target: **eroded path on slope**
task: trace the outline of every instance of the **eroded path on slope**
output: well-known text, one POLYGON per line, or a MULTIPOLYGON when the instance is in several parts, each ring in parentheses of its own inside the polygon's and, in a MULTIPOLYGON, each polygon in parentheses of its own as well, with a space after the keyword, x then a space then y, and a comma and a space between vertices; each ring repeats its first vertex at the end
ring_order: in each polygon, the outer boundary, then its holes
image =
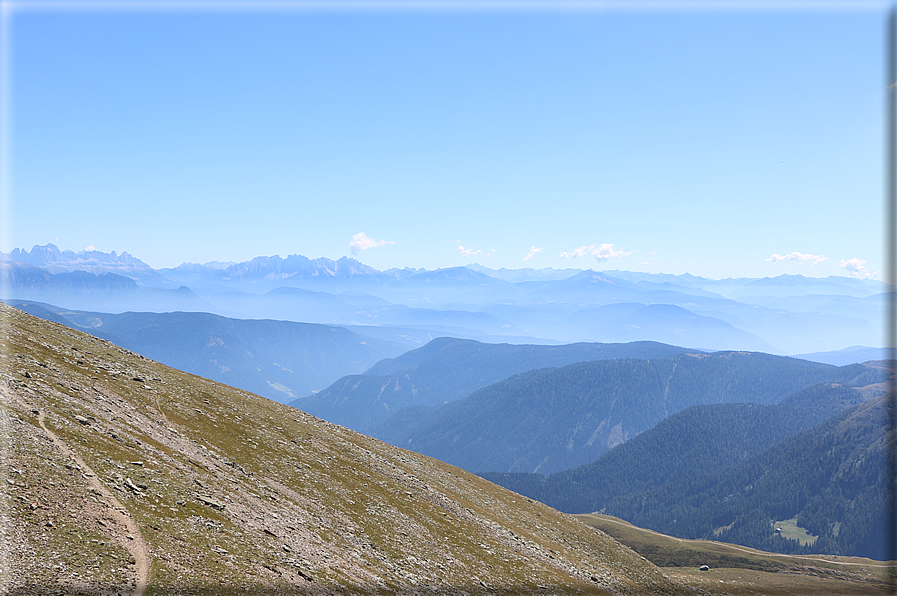
MULTIPOLYGON (((97 491, 109 505, 121 514, 121 521, 128 530, 128 538, 124 546, 135 560, 137 580, 133 596, 142 596, 146 588, 149 577, 151 561, 149 550, 137 524, 126 508, 99 479, 99 477, 92 469, 74 450, 47 427, 45 423, 46 412, 41 409, 38 413, 38 421, 41 428, 54 445, 66 456, 75 462, 82 470, 85 478, 93 489, 97 491)), ((27 407, 20 398, 14 396, 19 403, 27 407)))

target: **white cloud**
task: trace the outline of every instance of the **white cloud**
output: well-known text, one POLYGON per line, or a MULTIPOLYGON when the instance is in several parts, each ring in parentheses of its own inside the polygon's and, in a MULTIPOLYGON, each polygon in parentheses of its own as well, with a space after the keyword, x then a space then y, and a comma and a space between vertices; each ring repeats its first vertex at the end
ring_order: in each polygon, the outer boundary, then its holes
POLYGON ((801 253, 796 251, 786 255, 774 254, 765 260, 768 262, 775 262, 796 260, 799 261, 811 261, 811 265, 815 265, 822 262, 826 261, 827 257, 824 255, 816 255, 801 253))
POLYGON ((466 249, 462 245, 458 245, 457 249, 463 256, 470 257, 475 257, 479 256, 482 252, 482 250, 466 249))
POLYGON ((94 251, 96 250, 95 246, 91 244, 83 249, 86 251, 94 251))
POLYGON ((544 247, 542 248, 538 248, 532 245, 525 255, 522 260, 527 261, 531 260, 538 254, 544 251, 544 247))
POLYGON ((848 260, 842 260, 839 262, 839 266, 846 269, 850 273, 850 277, 861 279, 871 278, 879 274, 879 272, 870 273, 865 267, 866 260, 856 258, 848 260))
POLYGON ((395 244, 395 241, 379 240, 375 240, 368 238, 364 232, 354 235, 349 245, 350 250, 352 254, 357 256, 361 251, 373 248, 381 247, 388 244, 395 244))
MULTIPOLYGON (((587 255, 590 247, 583 246, 570 252, 563 252, 559 255, 564 258, 578 258, 587 255)), ((594 245, 591 246, 594 247, 594 245)))
POLYGON ((481 250, 477 250, 469 248, 466 248, 458 242, 458 246, 456 248, 460 254, 466 257, 473 258, 481 259, 490 258, 495 252, 496 254, 496 249, 492 248, 489 252, 485 253, 481 250))
POLYGON ((611 258, 616 258, 632 254, 637 251, 630 251, 626 252, 619 249, 615 249, 613 244, 604 243, 599 245, 582 246, 570 252, 563 252, 559 255, 564 258, 577 258, 587 256, 594 256, 599 261, 605 261, 611 258))

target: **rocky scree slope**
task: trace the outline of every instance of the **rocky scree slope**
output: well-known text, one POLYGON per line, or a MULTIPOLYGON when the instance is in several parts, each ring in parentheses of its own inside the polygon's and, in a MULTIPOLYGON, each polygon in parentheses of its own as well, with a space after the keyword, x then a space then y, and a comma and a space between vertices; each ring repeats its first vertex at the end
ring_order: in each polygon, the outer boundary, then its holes
POLYGON ((296 593, 461 594, 683 594, 691 592, 629 549, 569 517, 446 464, 396 448, 280 404, 164 366, 102 340, 0 304, 0 335, 4 340, 0 365, 0 421, 4 443, 0 460, 3 491, 0 591, 5 594, 77 593, 82 594, 296 593))

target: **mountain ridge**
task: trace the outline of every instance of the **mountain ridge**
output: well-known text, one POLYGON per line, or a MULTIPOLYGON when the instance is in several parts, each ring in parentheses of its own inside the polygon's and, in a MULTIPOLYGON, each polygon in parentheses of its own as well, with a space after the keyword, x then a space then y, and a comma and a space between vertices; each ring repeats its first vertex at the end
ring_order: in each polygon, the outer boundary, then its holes
POLYGON ((408 406, 434 406, 458 400, 483 387, 528 370, 592 360, 635 357, 662 357, 680 354, 688 350, 655 342, 634 342, 625 344, 579 343, 558 346, 532 345, 486 344, 469 339, 437 338, 422 347, 379 362, 361 374, 343 377, 319 393, 289 402, 293 406, 334 422, 361 431, 367 431, 388 420, 390 416, 408 406))
POLYGON ((370 432, 392 444, 416 450, 474 472, 539 472, 547 474, 586 464, 673 414, 692 405, 745 402, 761 404, 774 403, 796 391, 826 381, 869 384, 865 376, 878 374, 863 365, 840 367, 751 352, 724 352, 705 354, 688 352, 668 359, 642 360, 633 359, 601 360, 525 372, 483 388, 458 401, 437 407, 398 413, 370 432))
POLYGON ((357 334, 341 327, 288 321, 231 319, 208 313, 180 312, 161 313, 131 312, 116 314, 69 310, 49 305, 24 301, 8 301, 27 312, 98 336, 171 366, 256 393, 283 403, 305 393, 325 387, 344 374, 364 369, 386 357, 401 353, 405 348, 394 343, 357 334))

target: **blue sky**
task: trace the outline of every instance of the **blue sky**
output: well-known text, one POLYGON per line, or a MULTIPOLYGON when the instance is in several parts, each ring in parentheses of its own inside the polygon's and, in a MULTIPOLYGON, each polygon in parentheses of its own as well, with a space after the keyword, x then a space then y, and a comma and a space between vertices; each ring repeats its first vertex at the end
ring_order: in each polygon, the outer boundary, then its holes
POLYGON ((433 268, 477 262, 490 267, 570 267, 696 274, 705 276, 866 275, 882 270, 883 53, 884 3, 881 8, 765 10, 601 10, 602 4, 571 11, 533 10, 352 10, 41 10, 27 2, 6 6, 7 165, 6 224, 0 251, 52 242, 64 248, 127 251, 158 268, 187 261, 244 260, 260 255, 353 256, 378 269, 407 266, 433 268))

